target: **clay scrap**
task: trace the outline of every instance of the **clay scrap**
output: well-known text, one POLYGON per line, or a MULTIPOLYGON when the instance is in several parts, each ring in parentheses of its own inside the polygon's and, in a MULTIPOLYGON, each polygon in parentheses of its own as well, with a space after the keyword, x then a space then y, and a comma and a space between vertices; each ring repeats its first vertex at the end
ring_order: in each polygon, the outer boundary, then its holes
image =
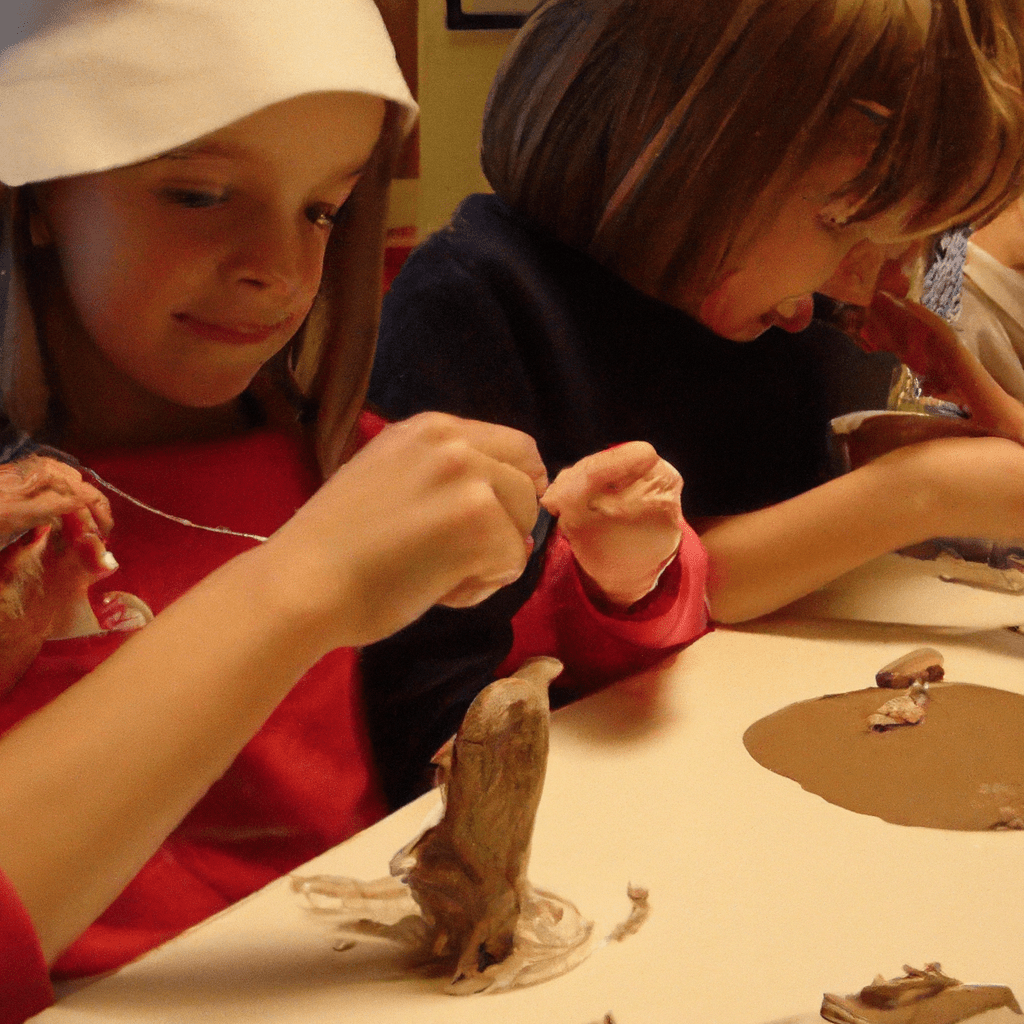
POLYGON ((941 580, 997 593, 1014 594, 1024 593, 1024 548, 1018 545, 1008 546, 984 539, 946 537, 934 539, 902 549, 898 553, 903 556, 932 563, 935 574, 941 580))
POLYGON ((939 651, 930 647, 921 647, 901 656, 879 669, 875 676, 876 684, 880 687, 892 689, 901 689, 909 687, 916 683, 925 684, 941 680, 944 676, 944 659, 939 651))
MULTIPOLYGON (((494 682, 477 695, 455 737, 434 758, 443 799, 442 814, 396 854, 390 864, 391 876, 369 883, 329 876, 293 879, 293 886, 316 909, 340 917, 338 950, 347 950, 365 938, 387 939, 405 949, 415 970, 431 974, 450 973, 449 994, 467 994, 526 986, 566 973, 585 959, 602 942, 593 935, 593 926, 569 900, 531 885, 527 876, 531 841, 546 770, 549 720, 548 684, 563 668, 554 658, 528 660, 515 676, 494 682)), ((621 940, 637 930, 649 912, 648 891, 632 884, 627 892, 632 908, 627 919, 602 941, 621 940)))
POLYGON ((984 1014, 987 1020, 1005 1019, 1009 1021, 1023 1012, 1013 993, 1006 985, 967 985, 943 973, 938 963, 931 963, 920 969, 904 966, 904 975, 887 981, 881 975, 857 994, 845 996, 825 994, 821 1008, 821 1017, 833 1024, 956 1024, 984 1014), (986 1011, 1004 1011, 993 1015, 986 1011))
POLYGON ((889 699, 874 712, 867 716, 867 725, 874 731, 885 731, 892 728, 905 725, 916 725, 923 720, 928 699, 927 684, 914 682, 908 692, 889 699))
POLYGON ((907 691, 888 700, 867 718, 868 727, 877 732, 901 726, 918 724, 924 719, 928 698, 928 685, 944 677, 943 658, 940 652, 931 647, 923 647, 912 651, 892 661, 877 672, 875 679, 879 687, 890 689, 906 689, 907 691))

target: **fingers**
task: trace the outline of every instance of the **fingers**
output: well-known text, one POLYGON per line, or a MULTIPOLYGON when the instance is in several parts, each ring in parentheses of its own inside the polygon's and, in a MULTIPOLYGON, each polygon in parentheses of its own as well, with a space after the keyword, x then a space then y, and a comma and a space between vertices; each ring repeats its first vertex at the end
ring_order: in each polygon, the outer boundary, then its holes
POLYGON ((107 550, 94 517, 88 509, 80 508, 61 516, 61 529, 54 543, 63 550, 74 552, 82 571, 81 580, 85 585, 110 575, 119 567, 113 555, 107 550))
POLYGON ((415 417, 400 425, 419 434, 419 439, 437 460, 437 476, 454 486, 448 499, 454 503, 450 514, 463 516, 465 534, 476 537, 481 549, 495 553, 495 561, 506 563, 495 570, 481 571, 479 578, 489 585, 499 579, 502 586, 518 577, 533 546, 531 535, 539 512, 538 498, 547 487, 547 473, 533 439, 520 431, 494 424, 462 419, 444 414, 431 413, 415 417), (506 561, 513 556, 516 563, 514 574, 506 561))
POLYGON ((363 645, 396 631, 438 602, 457 607, 475 604, 521 575, 533 546, 531 535, 539 512, 538 493, 546 489, 547 475, 532 439, 516 430, 431 412, 390 425, 345 463, 270 542, 287 564, 289 586, 294 579, 302 604, 323 608, 330 623, 327 635, 346 645, 363 645))
POLYGON ((661 461, 654 447, 646 442, 635 441, 616 446, 588 456, 561 472, 543 495, 541 504, 554 515, 560 515, 569 509, 585 507, 600 495, 620 493, 653 471, 661 461))
POLYGON ((683 481, 679 473, 646 442, 633 442, 586 457, 562 472, 541 499, 545 508, 559 517, 559 529, 569 543, 586 587, 614 605, 628 607, 653 589, 663 569, 677 551, 684 523, 680 502, 683 481))
POLYGON ((486 493, 481 495, 480 508, 472 510, 466 529, 479 534, 478 545, 482 560, 477 571, 464 579, 440 598, 438 603, 457 608, 478 604, 521 576, 533 548, 532 532, 538 515, 538 499, 547 489, 547 473, 532 437, 510 428, 478 421, 456 420, 446 417, 439 429, 454 431, 448 444, 459 448, 468 464, 459 471, 483 480, 503 514, 498 516, 488 514, 486 493))
POLYGON ((113 524, 108 500, 98 489, 85 482, 76 469, 53 459, 30 455, 28 458, 0 466, 0 534, 11 535, 23 532, 37 525, 54 522, 65 515, 80 509, 87 509, 101 534, 107 536, 113 524))
POLYGON ((595 514, 623 518, 640 517, 667 503, 670 507, 678 508, 683 482, 675 468, 659 457, 655 449, 647 442, 631 442, 587 457, 562 472, 544 495, 541 503, 550 512, 561 517, 565 527, 595 514))
POLYGON ((922 244, 918 243, 912 246, 895 259, 888 259, 884 261, 875 284, 876 291, 882 291, 898 297, 905 297, 908 293, 911 282, 906 269, 909 261, 918 255, 922 244))
POLYGON ((533 439, 529 435, 510 427, 473 420, 465 420, 442 414, 427 414, 437 421, 436 430, 459 436, 470 446, 485 456, 525 474, 533 483, 536 498, 543 494, 548 484, 547 472, 533 439))
POLYGON ((93 519, 101 537, 108 538, 114 524, 109 500, 103 493, 83 481, 81 485, 85 505, 93 519))
POLYGON ((476 536, 483 547, 502 549, 508 523, 512 526, 517 537, 515 551, 525 560, 528 555, 526 548, 539 511, 538 498, 547 486, 547 473, 532 438, 515 429, 436 413, 419 415, 388 428, 419 452, 418 458, 431 479, 425 486, 445 501, 444 516, 459 519, 468 538, 476 536))
POLYGON ((953 382, 946 379, 949 360, 960 344, 949 325, 934 313, 918 303, 902 299, 881 290, 874 296, 863 331, 871 339, 875 347, 897 354, 914 371, 930 378, 937 387, 950 387, 953 382))
MULTIPOLYGON (((536 521, 538 506, 532 483, 522 487, 523 474, 519 474, 520 480, 493 480, 488 486, 474 486, 468 498, 461 498, 457 492, 452 493, 450 540, 442 541, 448 552, 446 560, 452 585, 436 598, 437 602, 452 607, 465 607, 479 603, 501 588, 514 582, 523 573, 534 545, 530 533, 536 521)), ((485 473, 495 473, 493 467, 485 467, 485 473)), ((446 532, 442 528, 439 538, 446 532)))
POLYGON ((593 454, 585 458, 575 465, 583 469, 592 487, 603 490, 621 490, 650 472, 661 460, 653 445, 643 441, 631 441, 593 454))
POLYGON ((919 372, 919 368, 913 366, 907 359, 908 340, 905 330, 905 317, 894 297, 884 292, 878 291, 874 296, 865 314, 866 318, 858 330, 857 341, 864 350, 870 352, 883 351, 890 352, 898 356, 900 360, 919 372))
POLYGON ((588 592, 616 606, 629 607, 651 591, 678 549, 684 521, 679 499, 684 485, 681 475, 645 442, 634 442, 591 456, 561 472, 542 500, 542 504, 558 518, 558 525, 581 571, 581 577, 588 592))
POLYGON ((524 543, 528 540, 536 522, 539 509, 537 480, 526 475, 524 471, 485 455, 480 455, 478 473, 487 481, 492 492, 515 527, 524 543))

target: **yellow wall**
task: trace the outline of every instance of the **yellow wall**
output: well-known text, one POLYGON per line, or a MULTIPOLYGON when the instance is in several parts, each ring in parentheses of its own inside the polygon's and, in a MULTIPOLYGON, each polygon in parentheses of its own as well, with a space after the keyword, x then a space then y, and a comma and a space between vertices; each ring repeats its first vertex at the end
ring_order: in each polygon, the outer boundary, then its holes
POLYGON ((421 162, 416 221, 421 238, 443 225, 461 199, 472 192, 490 191, 479 167, 479 136, 484 103, 492 79, 503 54, 514 33, 509 31, 449 31, 444 26, 444 0, 419 0, 419 100, 421 107, 421 162))

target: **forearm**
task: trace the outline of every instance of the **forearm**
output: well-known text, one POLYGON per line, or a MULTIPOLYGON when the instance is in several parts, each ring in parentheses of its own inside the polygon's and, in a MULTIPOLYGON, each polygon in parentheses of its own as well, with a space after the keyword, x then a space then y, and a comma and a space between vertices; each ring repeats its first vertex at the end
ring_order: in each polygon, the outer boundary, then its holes
POLYGON ((100 667, 0 739, 0 865, 18 891, 37 928, 45 952, 51 960, 104 910, 232 760, 302 673, 321 653, 318 641, 273 598, 272 560, 261 548, 227 564, 159 616, 100 667))
POLYGON ((1022 464, 1024 451, 1004 440, 972 439, 966 442, 931 442, 902 449, 785 502, 747 514, 722 519, 702 528, 701 537, 709 556, 709 604, 713 621, 738 622, 771 612, 833 580, 869 560, 899 548, 939 535, 1010 536, 1021 531, 1022 464))
POLYGON ((266 542, 227 562, 160 614, 104 663, 0 739, 0 867, 17 890, 36 926, 46 955, 54 957, 100 914, 232 761, 306 669, 333 648, 363 646, 402 629, 438 602, 469 604, 521 573, 547 474, 531 438, 506 428, 433 413, 388 427, 350 459, 266 542))

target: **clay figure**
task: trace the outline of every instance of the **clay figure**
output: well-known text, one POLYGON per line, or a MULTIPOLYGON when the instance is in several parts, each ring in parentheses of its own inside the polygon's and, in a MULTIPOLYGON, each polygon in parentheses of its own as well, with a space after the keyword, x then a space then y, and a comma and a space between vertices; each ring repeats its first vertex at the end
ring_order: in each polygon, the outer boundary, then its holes
MULTIPOLYGON (((482 691, 470 707, 456 736, 434 757, 443 798, 442 816, 400 850, 390 862, 391 878, 368 883, 326 876, 293 879, 293 884, 316 908, 342 914, 342 935, 387 937, 410 950, 421 969, 453 972, 447 990, 454 995, 493 991, 537 983, 571 970, 596 948, 592 926, 569 901, 531 885, 527 873, 535 816, 540 800, 547 760, 549 717, 547 686, 563 667, 555 658, 529 659, 514 677, 496 681, 482 691)), ((648 892, 639 886, 629 886, 632 913, 607 938, 620 940, 637 930, 649 912, 648 892)), ((343 939, 337 948, 350 949, 354 943, 343 939)))

